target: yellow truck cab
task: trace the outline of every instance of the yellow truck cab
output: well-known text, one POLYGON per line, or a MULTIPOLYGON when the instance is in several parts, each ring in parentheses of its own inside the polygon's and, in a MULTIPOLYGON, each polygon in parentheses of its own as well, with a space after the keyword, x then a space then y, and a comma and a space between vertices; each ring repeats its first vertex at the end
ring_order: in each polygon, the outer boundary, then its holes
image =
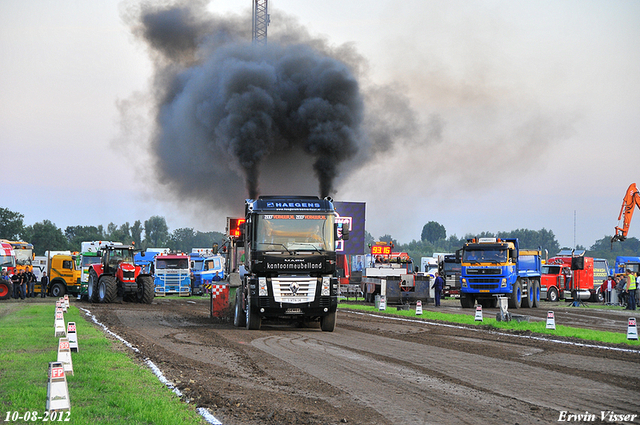
MULTIPOLYGON (((46 292, 53 297, 61 297, 68 293, 76 295, 81 292, 81 275, 82 271, 77 262, 74 255, 58 254, 51 257, 47 268, 47 272, 49 279, 49 285, 46 292)), ((36 283, 39 287, 40 282, 36 283)), ((38 292, 39 288, 35 290, 38 292)))

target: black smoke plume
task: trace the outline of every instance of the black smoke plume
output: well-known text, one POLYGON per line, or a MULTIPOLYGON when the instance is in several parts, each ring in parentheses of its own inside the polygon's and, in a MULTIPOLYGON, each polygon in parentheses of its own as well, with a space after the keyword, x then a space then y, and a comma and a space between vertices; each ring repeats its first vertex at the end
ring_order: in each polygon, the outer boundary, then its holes
POLYGON ((151 143, 155 170, 161 182, 182 197, 203 201, 213 206, 232 205, 247 196, 253 198, 260 194, 318 194, 324 197, 334 193, 336 177, 347 172, 342 166, 349 160, 368 155, 370 138, 363 136, 364 106, 363 96, 356 76, 358 61, 348 48, 330 49, 325 42, 311 39, 298 25, 287 25, 285 29, 270 37, 266 46, 253 45, 250 40, 250 19, 237 16, 217 16, 207 11, 206 2, 190 2, 158 7, 147 3, 126 14, 135 35, 147 45, 154 64, 155 131, 151 143))

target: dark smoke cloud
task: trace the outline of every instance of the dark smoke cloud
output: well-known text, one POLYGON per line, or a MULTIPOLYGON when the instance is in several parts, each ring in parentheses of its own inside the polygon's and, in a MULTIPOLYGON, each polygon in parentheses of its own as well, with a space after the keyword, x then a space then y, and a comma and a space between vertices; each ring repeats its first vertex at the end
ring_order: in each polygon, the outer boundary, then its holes
POLYGON ((157 6, 145 4, 125 13, 134 34, 147 45, 155 67, 153 86, 156 112, 156 123, 151 145, 155 171, 160 181, 178 195, 218 207, 237 205, 247 196, 254 197, 260 194, 305 194, 334 195, 337 178, 346 176, 379 152, 385 151, 392 142, 389 138, 410 132, 414 124, 406 103, 383 90, 384 96, 364 92, 356 77, 365 69, 364 62, 349 45, 331 49, 325 41, 311 38, 295 21, 285 17, 280 31, 270 36, 266 47, 250 43, 250 17, 212 15, 206 8, 206 1, 157 6), (389 103, 394 109, 385 111, 382 120, 366 116, 364 104, 372 98, 379 98, 378 109, 389 103), (365 131, 362 123, 372 123, 371 130, 365 131))

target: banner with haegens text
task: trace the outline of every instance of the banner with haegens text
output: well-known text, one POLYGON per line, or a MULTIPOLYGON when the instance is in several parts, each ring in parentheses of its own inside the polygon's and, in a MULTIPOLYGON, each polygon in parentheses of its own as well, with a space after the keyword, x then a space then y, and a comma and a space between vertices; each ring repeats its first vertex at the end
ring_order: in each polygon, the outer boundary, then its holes
POLYGON ((365 223, 366 203, 362 202, 334 202, 334 206, 338 215, 335 221, 348 224, 350 233, 348 241, 339 241, 336 250, 338 254, 355 255, 361 255, 365 254, 365 223))

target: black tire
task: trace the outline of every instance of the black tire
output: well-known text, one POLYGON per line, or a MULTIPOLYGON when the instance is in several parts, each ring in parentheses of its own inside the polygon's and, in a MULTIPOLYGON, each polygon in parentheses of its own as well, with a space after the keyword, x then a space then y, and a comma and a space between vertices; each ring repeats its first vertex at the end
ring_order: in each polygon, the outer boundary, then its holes
POLYGON ((51 286, 51 296, 56 297, 62 297, 66 294, 66 289, 64 285, 60 283, 55 283, 55 284, 51 286))
POLYGON ((104 275, 99 278, 98 284, 98 302, 103 303, 110 303, 116 300, 117 292, 117 283, 114 277, 109 275, 104 275))
POLYGON ((236 290, 234 310, 234 326, 239 327, 246 327, 246 318, 245 313, 242 308, 242 288, 238 287, 236 290))
POLYGON ((553 287, 549 289, 547 293, 547 301, 553 302, 557 302, 559 298, 557 289, 553 287))
POLYGON ((536 280, 533 283, 533 293, 534 297, 533 302, 533 306, 534 308, 538 308, 540 306, 541 292, 540 282, 536 280))
POLYGON ((88 290, 87 295, 88 301, 94 303, 98 302, 98 283, 99 279, 95 271, 92 269, 89 274, 88 283, 88 290))
POLYGON ((138 302, 148 304, 152 303, 155 295, 154 280, 149 276, 138 276, 137 281, 137 287, 136 298, 138 302))
POLYGON ((320 318, 320 326, 322 331, 327 332, 333 332, 335 328, 336 321, 336 317, 337 313, 335 311, 327 315, 320 318))
POLYGON ((11 296, 11 292, 10 288, 8 284, 4 282, 0 282, 0 300, 9 299, 11 296))
POLYGON ((475 299, 473 295, 466 294, 462 295, 461 294, 460 300, 462 309, 463 308, 473 308, 475 304, 475 299))
POLYGON ((519 309, 521 307, 522 297, 522 292, 520 280, 517 280, 515 284, 513 286, 513 290, 511 295, 509 299, 509 308, 515 309, 519 309))
POLYGON ((534 304, 533 281, 529 280, 528 282, 527 295, 526 297, 521 297, 521 307, 526 308, 533 308, 534 304))
POLYGON ((250 302, 247 300, 246 307, 246 321, 245 325, 247 330, 259 330, 261 326, 261 319, 257 313, 251 306, 250 302))

